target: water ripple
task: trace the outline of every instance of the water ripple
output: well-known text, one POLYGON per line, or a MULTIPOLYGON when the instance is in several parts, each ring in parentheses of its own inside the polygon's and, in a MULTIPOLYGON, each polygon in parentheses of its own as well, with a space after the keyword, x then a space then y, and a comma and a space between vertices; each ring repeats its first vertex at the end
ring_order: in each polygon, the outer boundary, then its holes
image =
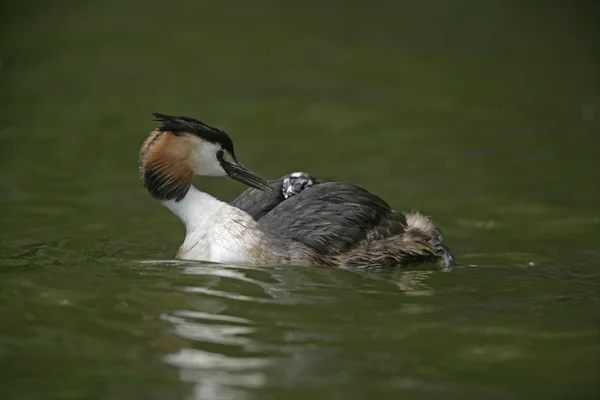
POLYGON ((280 303, 277 301, 270 299, 256 297, 244 295, 238 293, 234 293, 218 290, 211 289, 200 287, 184 287, 183 290, 189 293, 199 293, 211 296, 220 297, 234 300, 251 302, 262 303, 280 303))
POLYGON ((193 383, 194 387, 192 398, 196 399, 227 400, 251 398, 251 393, 243 389, 254 389, 264 386, 267 381, 267 377, 263 369, 272 363, 267 358, 247 357, 234 357, 196 349, 184 348, 176 353, 165 356, 165 361, 170 364, 179 368, 181 381, 193 383))

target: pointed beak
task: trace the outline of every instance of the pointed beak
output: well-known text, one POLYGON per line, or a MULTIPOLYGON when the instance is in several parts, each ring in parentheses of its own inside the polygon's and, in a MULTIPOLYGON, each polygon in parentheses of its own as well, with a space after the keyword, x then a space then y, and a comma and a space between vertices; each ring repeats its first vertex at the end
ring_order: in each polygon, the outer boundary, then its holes
POLYGON ((252 171, 240 164, 235 164, 224 161, 220 163, 229 177, 239 182, 262 191, 272 191, 273 189, 268 182, 258 175, 252 171))

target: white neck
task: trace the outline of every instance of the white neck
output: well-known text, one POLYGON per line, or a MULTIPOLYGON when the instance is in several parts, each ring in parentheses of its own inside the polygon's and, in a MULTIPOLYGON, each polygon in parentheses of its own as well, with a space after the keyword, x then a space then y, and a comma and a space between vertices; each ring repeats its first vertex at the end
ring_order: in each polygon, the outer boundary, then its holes
POLYGON ((179 203, 172 200, 161 202, 179 217, 186 227, 186 238, 179 250, 176 258, 224 263, 257 263, 256 256, 259 252, 262 235, 257 223, 246 213, 191 186, 185 197, 179 203))
POLYGON ((176 215, 177 215, 184 224, 188 232, 194 230, 198 227, 203 225, 222 208, 228 205, 208 194, 200 191, 192 185, 185 196, 181 201, 177 202, 173 200, 163 201, 162 204, 168 208, 176 215))

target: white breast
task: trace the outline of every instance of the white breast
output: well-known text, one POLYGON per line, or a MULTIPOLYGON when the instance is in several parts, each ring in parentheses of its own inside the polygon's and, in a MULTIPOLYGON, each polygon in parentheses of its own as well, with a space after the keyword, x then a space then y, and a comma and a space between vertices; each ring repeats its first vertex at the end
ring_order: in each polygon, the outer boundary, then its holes
POLYGON ((262 235, 257 223, 246 213, 205 193, 199 191, 192 186, 186 195, 180 202, 166 201, 162 203, 179 217, 186 226, 186 237, 177 254, 177 258, 223 263, 261 263, 257 258, 260 253, 262 235))
POLYGON ((184 242, 180 248, 177 257, 181 259, 196 260, 223 263, 245 263, 250 262, 255 263, 260 243, 260 236, 255 221, 245 213, 233 207, 226 207, 216 213, 206 220, 206 223, 188 230, 184 242))

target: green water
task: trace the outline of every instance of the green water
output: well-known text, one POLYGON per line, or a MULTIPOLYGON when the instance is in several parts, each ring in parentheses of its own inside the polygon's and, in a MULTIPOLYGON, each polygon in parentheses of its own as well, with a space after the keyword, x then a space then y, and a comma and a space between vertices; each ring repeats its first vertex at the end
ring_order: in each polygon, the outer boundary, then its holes
MULTIPOLYGON (((201 2, 31 1, 2 2, 0 61, 0 399, 401 399, 474 398, 499 399, 598 398, 600 391, 600 54, 599 7, 584 1, 411 2, 305 1, 205 1, 201 2), (298 267, 258 268, 170 261, 185 233, 179 221, 144 192, 137 177, 137 151, 153 126, 152 111, 194 116, 230 132, 240 161, 269 179, 297 170, 363 185, 402 211, 417 207, 435 218, 461 265, 449 274, 430 266, 409 269, 356 271, 298 267)), ((226 179, 198 179, 195 185, 222 199, 230 200, 244 188, 226 179)))

